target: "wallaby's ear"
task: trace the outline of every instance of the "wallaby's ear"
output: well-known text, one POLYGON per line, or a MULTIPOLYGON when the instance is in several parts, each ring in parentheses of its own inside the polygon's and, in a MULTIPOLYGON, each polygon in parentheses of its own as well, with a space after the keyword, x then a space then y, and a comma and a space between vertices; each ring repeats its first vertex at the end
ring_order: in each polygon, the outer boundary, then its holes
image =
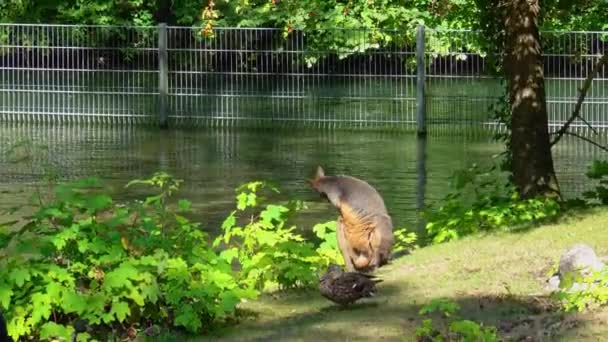
POLYGON ((316 179, 317 179, 321 178, 325 176, 323 168, 320 166, 318 166, 316 171, 315 178, 316 179))
POLYGON ((319 180, 324 177, 324 171, 321 166, 318 166, 314 177, 313 178, 308 180, 310 184, 314 189, 318 189, 319 180))

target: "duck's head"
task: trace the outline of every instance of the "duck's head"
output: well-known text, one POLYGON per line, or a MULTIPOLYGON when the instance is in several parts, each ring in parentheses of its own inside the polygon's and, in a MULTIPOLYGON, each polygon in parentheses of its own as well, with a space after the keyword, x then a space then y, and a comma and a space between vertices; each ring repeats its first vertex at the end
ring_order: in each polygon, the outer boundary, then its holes
POLYGON ((342 268, 339 265, 335 264, 330 264, 327 271, 320 279, 322 281, 334 280, 340 277, 344 272, 342 268))

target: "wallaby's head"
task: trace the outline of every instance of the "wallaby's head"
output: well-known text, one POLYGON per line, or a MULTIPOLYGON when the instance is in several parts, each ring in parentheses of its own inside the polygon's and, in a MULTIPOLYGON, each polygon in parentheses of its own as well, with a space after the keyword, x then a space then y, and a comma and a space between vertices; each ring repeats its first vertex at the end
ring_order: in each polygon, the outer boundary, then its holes
POLYGON ((317 171, 314 178, 310 180, 309 181, 313 189, 321 194, 321 197, 327 198, 326 190, 324 184, 323 180, 325 179, 325 172, 321 166, 317 166, 317 171))
POLYGON ((340 205, 340 193, 338 185, 334 177, 330 177, 326 176, 322 167, 318 165, 315 175, 313 179, 309 180, 311 185, 314 190, 320 193, 321 197, 331 202, 334 206, 339 207, 340 205))

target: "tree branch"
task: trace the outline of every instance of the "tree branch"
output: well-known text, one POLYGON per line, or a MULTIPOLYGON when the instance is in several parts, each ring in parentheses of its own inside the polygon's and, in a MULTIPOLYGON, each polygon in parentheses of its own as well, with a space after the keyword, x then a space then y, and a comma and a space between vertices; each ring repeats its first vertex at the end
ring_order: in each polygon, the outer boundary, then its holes
POLYGON ((588 75, 581 89, 579 89, 579 95, 574 111, 570 117, 560 129, 556 132, 556 136, 550 144, 551 147, 556 144, 562 137, 566 132, 574 120, 578 117, 588 125, 596 133, 598 132, 591 127, 589 123, 580 116, 580 111, 582 104, 591 85, 593 80, 603 66, 608 63, 608 53, 605 53, 599 60, 596 64, 592 70, 588 75))
POLYGON ((585 119, 581 116, 579 114, 578 118, 590 128, 595 135, 599 134, 599 132, 585 119))
MULTIPOLYGON (((576 137, 597 147, 604 151, 608 152, 608 147, 603 146, 590 139, 575 133, 569 132, 563 132, 562 135, 570 135, 576 137)), ((552 134, 557 134, 557 132, 556 132, 552 134)))

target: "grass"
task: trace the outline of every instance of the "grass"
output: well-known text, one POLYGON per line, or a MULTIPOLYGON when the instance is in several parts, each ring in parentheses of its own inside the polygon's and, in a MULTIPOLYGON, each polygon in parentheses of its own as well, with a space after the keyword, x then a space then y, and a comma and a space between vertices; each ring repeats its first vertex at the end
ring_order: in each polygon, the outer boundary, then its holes
POLYGON ((546 225, 536 229, 514 233, 498 233, 466 238, 459 241, 423 248, 395 261, 377 272, 384 280, 380 285, 377 297, 360 302, 348 309, 340 309, 321 297, 317 291, 269 294, 257 301, 242 304, 243 316, 240 323, 214 331, 212 335, 190 340, 253 341, 257 340, 272 341, 386 340, 407 341, 415 340, 414 331, 424 318, 417 314, 421 306, 434 298, 447 297, 461 305, 460 317, 497 326, 504 340, 518 340, 527 337, 531 340, 598 341, 600 336, 608 336, 608 309, 582 314, 561 314, 543 290, 549 272, 563 251, 574 243, 583 242, 593 247, 599 255, 608 255, 608 211, 595 210, 573 215, 554 224, 546 225))

